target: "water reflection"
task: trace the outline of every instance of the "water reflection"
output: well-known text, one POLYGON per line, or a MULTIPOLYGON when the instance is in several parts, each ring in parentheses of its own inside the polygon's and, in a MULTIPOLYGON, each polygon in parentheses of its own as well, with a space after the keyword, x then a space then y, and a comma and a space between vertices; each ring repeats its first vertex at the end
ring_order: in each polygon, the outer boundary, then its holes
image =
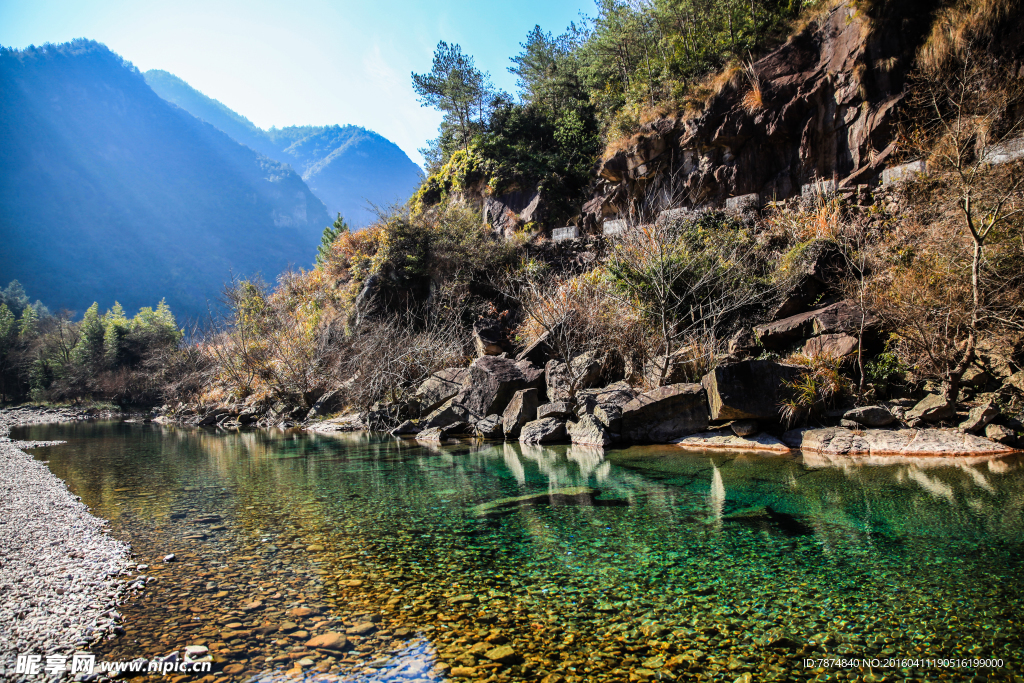
POLYGON ((799 657, 813 653, 853 656, 1003 656, 1011 672, 1020 672, 1024 490, 1020 458, 880 459, 685 451, 667 446, 615 450, 474 442, 427 446, 412 441, 360 434, 316 435, 281 432, 212 433, 158 426, 81 424, 22 429, 16 438, 68 440, 68 446, 40 450, 39 455, 148 560, 178 551, 182 565, 161 567, 160 580, 126 611, 129 635, 104 647, 130 656, 147 656, 202 640, 242 672, 267 678, 291 676, 304 640, 259 629, 276 628, 295 605, 320 606, 328 629, 345 631, 377 614, 377 631, 355 638, 356 648, 335 656, 311 651, 305 675, 320 680, 390 680, 412 665, 424 680, 443 680, 447 666, 490 666, 481 648, 466 652, 495 633, 508 640, 520 659, 494 669, 510 681, 558 675, 570 680, 624 680, 637 670, 726 677, 771 670, 779 681, 805 676, 799 657), (762 635, 783 629, 790 649, 757 644, 762 635), (473 511, 501 501, 494 515, 473 511), (169 623, 166 613, 195 615, 169 623), (219 519, 199 524, 202 514, 219 519), (262 608, 244 611, 256 599, 262 608))

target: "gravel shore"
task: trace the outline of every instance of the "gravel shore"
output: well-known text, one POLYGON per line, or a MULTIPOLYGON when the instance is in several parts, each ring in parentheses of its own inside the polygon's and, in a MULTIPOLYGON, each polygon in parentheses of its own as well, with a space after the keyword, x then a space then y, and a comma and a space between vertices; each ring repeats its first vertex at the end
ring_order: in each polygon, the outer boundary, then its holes
MULTIPOLYGON (((29 423, 74 421, 91 417, 80 411, 65 409, 0 409, 0 596, 0 678, 21 679, 14 671, 18 654, 41 654, 44 667, 48 655, 66 655, 87 649, 90 642, 117 628, 117 597, 123 583, 116 577, 126 569, 130 546, 111 537, 105 530, 107 522, 90 514, 88 509, 44 463, 35 460, 22 449, 51 444, 13 441, 9 438, 10 427, 29 423)), ((64 676, 40 674, 25 680, 57 680, 64 676)))

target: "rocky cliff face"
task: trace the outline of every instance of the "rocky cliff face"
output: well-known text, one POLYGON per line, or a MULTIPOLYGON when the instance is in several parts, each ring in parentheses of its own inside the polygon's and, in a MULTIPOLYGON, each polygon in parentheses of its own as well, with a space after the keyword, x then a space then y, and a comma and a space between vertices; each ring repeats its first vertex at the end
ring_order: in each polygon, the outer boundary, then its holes
POLYGON ((868 13, 863 3, 850 0, 832 9, 780 47, 737 74, 697 117, 662 118, 644 125, 629 146, 601 162, 594 198, 584 206, 584 225, 594 230, 603 217, 637 209, 659 210, 668 206, 723 205, 727 198, 755 194, 759 203, 798 195, 803 186, 823 179, 845 187, 874 181, 893 150, 894 118, 915 53, 930 23, 934 2, 876 3, 868 13))

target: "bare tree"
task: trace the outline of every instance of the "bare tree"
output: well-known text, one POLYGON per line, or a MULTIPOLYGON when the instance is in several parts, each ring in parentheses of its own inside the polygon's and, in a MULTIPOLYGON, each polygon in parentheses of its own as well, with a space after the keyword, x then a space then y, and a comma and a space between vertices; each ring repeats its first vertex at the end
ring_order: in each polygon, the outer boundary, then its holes
POLYGON ((954 240, 966 236, 970 250, 969 297, 957 303, 967 310, 948 310, 931 324, 923 322, 926 311, 903 308, 895 317, 900 320, 911 344, 917 346, 942 378, 943 398, 951 409, 958 399, 961 377, 974 360, 979 332, 1004 327, 1023 329, 1018 314, 1019 299, 1001 291, 996 273, 986 268, 988 251, 993 240, 1006 239, 1020 233, 1020 221, 1024 207, 1024 176, 1018 164, 1001 167, 996 152, 997 146, 1022 134, 1024 121, 1019 109, 1024 99, 1024 88, 1016 74, 985 61, 968 48, 947 69, 922 74, 915 83, 914 110, 925 116, 923 123, 913 123, 905 133, 909 148, 927 157, 930 172, 937 174, 942 190, 934 195, 944 199, 961 216, 946 239, 954 240), (940 340, 939 335, 953 335, 940 340))

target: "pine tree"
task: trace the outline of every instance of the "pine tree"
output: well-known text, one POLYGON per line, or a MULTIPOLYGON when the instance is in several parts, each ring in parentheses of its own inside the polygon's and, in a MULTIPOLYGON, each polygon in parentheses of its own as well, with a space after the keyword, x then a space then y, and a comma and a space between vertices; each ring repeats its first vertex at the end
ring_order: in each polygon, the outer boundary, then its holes
POLYGON ((27 340, 33 337, 37 331, 38 323, 38 315, 35 309, 31 306, 27 306, 23 309, 19 324, 19 335, 22 339, 27 340))
POLYGON ((337 217, 332 226, 328 226, 323 232, 321 244, 318 249, 316 257, 316 265, 321 266, 327 259, 330 253, 331 246, 338 237, 349 232, 350 228, 338 212, 337 217))
POLYGON ((118 364, 122 354, 124 340, 130 328, 122 306, 116 300, 114 307, 104 315, 103 353, 105 361, 109 366, 114 367, 118 364))
POLYGON ((79 327, 80 338, 72 353, 72 362, 77 366, 82 367, 94 362, 103 354, 105 332, 103 322, 98 312, 98 304, 94 302, 85 313, 79 327))

